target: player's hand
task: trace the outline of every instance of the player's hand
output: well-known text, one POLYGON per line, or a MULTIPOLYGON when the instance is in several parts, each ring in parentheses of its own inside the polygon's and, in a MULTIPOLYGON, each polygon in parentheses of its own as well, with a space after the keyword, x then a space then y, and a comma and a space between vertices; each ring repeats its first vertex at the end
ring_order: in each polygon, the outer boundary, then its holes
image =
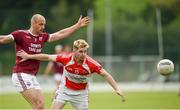
POLYGON ((116 93, 120 96, 121 96, 122 103, 123 102, 125 102, 125 97, 123 93, 121 92, 123 91, 117 90, 116 93))
POLYGON ((81 15, 77 23, 78 26, 81 27, 87 26, 90 22, 90 18, 87 16, 82 18, 82 15, 81 15))
POLYGON ((21 50, 17 52, 16 55, 22 58, 19 62, 22 62, 28 60, 28 54, 23 50, 21 50))

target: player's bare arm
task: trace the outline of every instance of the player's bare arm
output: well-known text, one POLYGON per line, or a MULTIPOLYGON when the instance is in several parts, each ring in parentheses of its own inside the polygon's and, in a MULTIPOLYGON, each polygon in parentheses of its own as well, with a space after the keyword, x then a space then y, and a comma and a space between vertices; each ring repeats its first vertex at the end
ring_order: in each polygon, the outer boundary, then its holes
POLYGON ((59 31, 51 34, 49 39, 48 42, 56 41, 67 37, 71 35, 73 33, 78 30, 82 27, 83 27, 87 26, 90 22, 90 18, 88 17, 84 17, 83 19, 81 15, 77 23, 73 25, 72 26, 59 31))
POLYGON ((40 54, 32 54, 32 55, 25 52, 26 51, 20 50, 22 51, 19 51, 15 54, 18 56, 22 58, 23 59, 19 62, 27 61, 25 60, 31 59, 43 61, 56 61, 56 55, 40 54))
POLYGON ((123 92, 119 89, 118 85, 111 75, 106 71, 106 70, 102 69, 101 68, 100 75, 105 78, 108 83, 109 83, 119 96, 121 96, 123 103, 125 100, 125 98, 123 92))
POLYGON ((11 35, 0 35, 0 42, 1 44, 5 44, 9 43, 13 41, 13 39, 11 35))

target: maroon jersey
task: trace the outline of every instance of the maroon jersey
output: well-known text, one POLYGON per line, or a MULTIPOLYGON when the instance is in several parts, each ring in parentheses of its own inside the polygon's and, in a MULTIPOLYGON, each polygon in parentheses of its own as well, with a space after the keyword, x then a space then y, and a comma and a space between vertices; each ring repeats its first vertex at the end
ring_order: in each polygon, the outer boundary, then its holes
POLYGON ((56 74, 62 74, 63 72, 63 66, 64 68, 63 64, 62 64, 58 62, 53 62, 53 72, 56 74))
MULTIPOLYGON (((16 52, 22 50, 23 50, 29 54, 36 54, 41 53, 42 48, 44 44, 49 38, 49 34, 45 33, 40 34, 37 36, 32 35, 30 32, 31 31, 25 30, 18 30, 11 33, 12 37, 13 36, 15 43, 15 50, 16 52)), ((36 75, 38 71, 40 63, 40 61, 36 60, 27 60, 23 62, 18 62, 22 59, 21 58, 16 56, 16 62, 14 67, 13 68, 13 73, 23 72, 26 73, 36 75)))

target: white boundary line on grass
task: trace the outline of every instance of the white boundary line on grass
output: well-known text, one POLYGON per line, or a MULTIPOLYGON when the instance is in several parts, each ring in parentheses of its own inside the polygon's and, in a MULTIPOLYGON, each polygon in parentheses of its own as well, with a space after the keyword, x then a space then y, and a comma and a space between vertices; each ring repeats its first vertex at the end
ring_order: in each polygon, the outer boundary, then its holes
MULTIPOLYGON (((180 89, 180 84, 178 83, 160 83, 151 82, 153 83, 136 82, 125 83, 121 82, 123 83, 119 83, 119 87, 124 91, 156 91, 179 91, 180 89)), ((1 77, 0 80, 0 93, 12 93, 16 92, 16 91, 11 81, 11 77, 1 77)), ((90 83, 90 91, 93 92, 112 91, 113 91, 111 87, 110 86, 107 82, 102 82, 104 83, 90 83)), ((42 89, 42 91, 47 92, 52 92, 56 87, 55 82, 51 79, 48 81, 42 81, 42 79, 40 79, 39 82, 42 89)))

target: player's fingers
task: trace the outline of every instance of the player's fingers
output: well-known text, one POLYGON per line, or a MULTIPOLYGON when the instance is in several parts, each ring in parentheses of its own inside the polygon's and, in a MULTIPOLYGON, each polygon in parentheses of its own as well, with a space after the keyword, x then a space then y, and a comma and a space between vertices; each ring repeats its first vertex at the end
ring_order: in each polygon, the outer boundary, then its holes
POLYGON ((125 101, 126 100, 124 95, 121 95, 121 96, 123 100, 124 103, 125 101))
POLYGON ((22 50, 17 51, 20 52, 25 52, 25 51, 21 49, 22 50))
POLYGON ((86 21, 85 24, 89 24, 90 22, 91 21, 86 21))
POLYGON ((21 62, 23 62, 23 60, 18 61, 21 62))
POLYGON ((83 17, 85 18, 83 19, 90 20, 90 17, 86 16, 87 17, 83 17))
POLYGON ((85 21, 83 21, 83 24, 82 22, 81 27, 86 26, 91 22, 88 20, 85 21))
POLYGON ((27 60, 25 59, 23 59, 18 62, 23 62, 27 60))
POLYGON ((122 98, 122 102, 125 102, 126 101, 124 96, 120 97, 122 98))
POLYGON ((83 20, 85 22, 89 22, 90 20, 90 18, 88 17, 84 17, 83 20))
POLYGON ((22 54, 19 52, 17 52, 16 55, 19 56, 22 54))
POLYGON ((20 56, 24 53, 26 52, 23 50, 21 50, 17 52, 16 55, 19 56, 20 56))
POLYGON ((21 53, 23 50, 19 50, 18 52, 17 50, 17 54, 21 53))
POLYGON ((23 53, 21 52, 19 52, 15 54, 18 56, 21 57, 23 56, 23 53))

